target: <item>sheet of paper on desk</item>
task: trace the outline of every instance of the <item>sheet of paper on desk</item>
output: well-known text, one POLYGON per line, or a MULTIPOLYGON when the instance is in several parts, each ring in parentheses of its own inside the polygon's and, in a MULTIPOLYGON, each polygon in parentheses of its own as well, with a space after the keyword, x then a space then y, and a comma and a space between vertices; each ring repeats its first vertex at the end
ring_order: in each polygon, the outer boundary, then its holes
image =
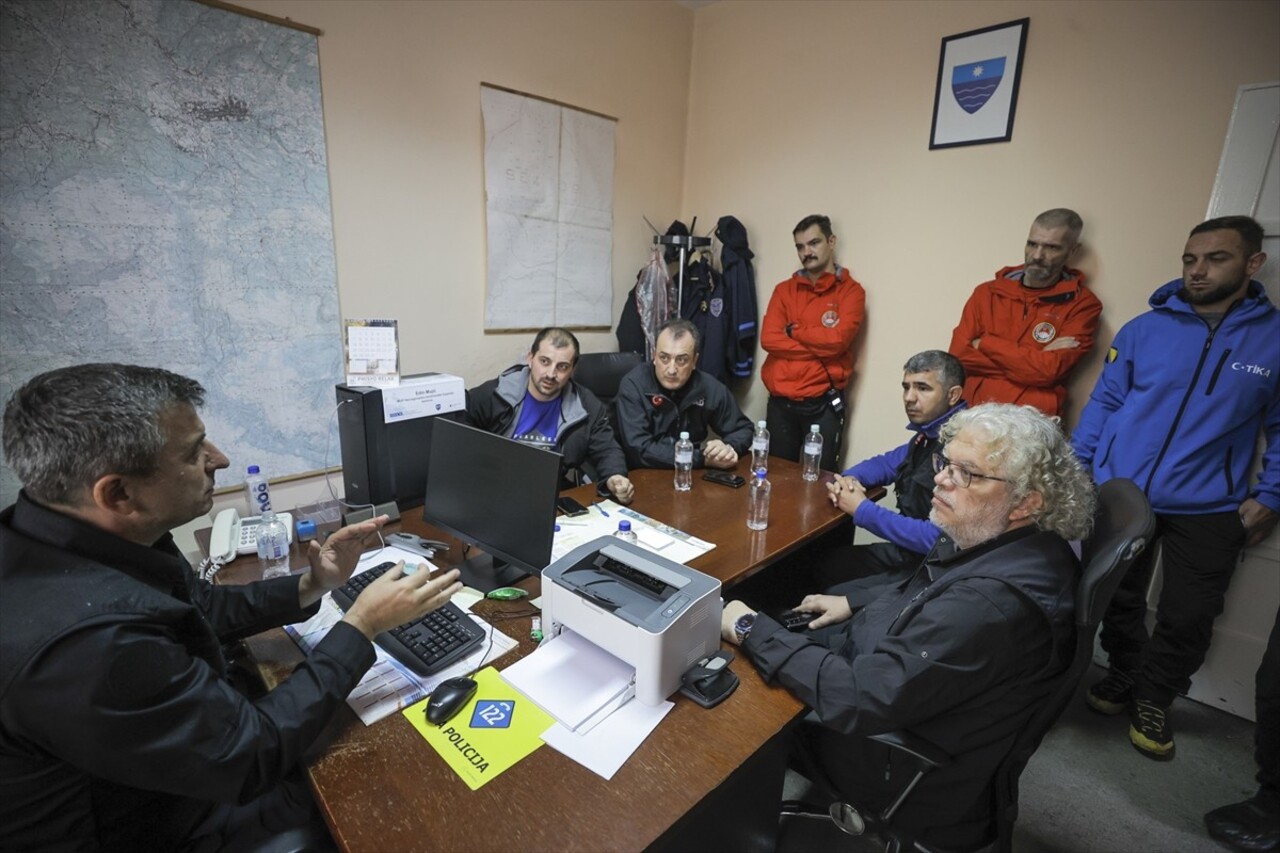
POLYGON ((610 779, 675 705, 671 701, 665 701, 656 706, 648 706, 633 698, 584 735, 572 731, 557 723, 543 733, 542 739, 558 751, 606 779, 610 779))
POLYGON ((587 730, 624 701, 634 679, 634 668, 576 634, 566 629, 540 646, 531 654, 506 668, 501 674, 506 681, 531 699, 569 730, 587 730))
MULTIPOLYGON (((441 682, 454 676, 465 675, 516 647, 518 643, 472 613, 472 618, 492 636, 492 642, 484 644, 476 652, 428 678, 423 678, 397 661, 375 644, 376 661, 347 698, 347 703, 365 724, 369 725, 426 697, 441 682)), ((305 652, 309 653, 342 617, 342 610, 326 595, 317 614, 306 622, 285 626, 285 630, 305 652)), ((396 561, 404 559, 407 564, 425 562, 421 556, 388 546, 364 556, 357 565, 356 573, 389 560, 396 561)), ((457 598, 456 603, 468 610, 472 602, 457 598)))
POLYGON ((612 501, 606 500, 594 505, 586 515, 574 518, 564 517, 557 520, 561 530, 554 536, 552 556, 553 561, 563 556, 577 546, 615 532, 620 519, 629 520, 641 546, 675 562, 684 564, 713 549, 715 545, 672 527, 612 501))

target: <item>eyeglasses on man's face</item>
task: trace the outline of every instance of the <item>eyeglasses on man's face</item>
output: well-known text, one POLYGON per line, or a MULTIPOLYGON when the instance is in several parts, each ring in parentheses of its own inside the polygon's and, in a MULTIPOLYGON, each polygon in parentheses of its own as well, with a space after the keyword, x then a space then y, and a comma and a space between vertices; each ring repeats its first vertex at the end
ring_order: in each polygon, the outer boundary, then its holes
POLYGON ((950 460, 942 452, 937 452, 932 455, 933 469, 936 475, 945 469, 950 480, 957 486, 961 488, 969 488, 973 479, 989 480, 1003 482, 1009 482, 1004 478, 973 472, 950 460))

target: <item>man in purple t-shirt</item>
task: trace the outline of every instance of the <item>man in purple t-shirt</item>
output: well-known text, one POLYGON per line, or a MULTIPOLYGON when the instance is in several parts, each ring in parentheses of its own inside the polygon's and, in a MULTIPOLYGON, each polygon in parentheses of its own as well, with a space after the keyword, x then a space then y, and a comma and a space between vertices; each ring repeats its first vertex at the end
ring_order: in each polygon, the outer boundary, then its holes
POLYGON ((563 453, 565 467, 583 472, 596 482, 599 494, 610 494, 621 503, 630 503, 635 490, 627 475, 626 462, 611 425, 608 410, 590 391, 571 381, 580 351, 576 337, 566 329, 548 326, 535 336, 526 365, 515 365, 497 378, 467 391, 467 422, 474 426, 528 444, 563 453))

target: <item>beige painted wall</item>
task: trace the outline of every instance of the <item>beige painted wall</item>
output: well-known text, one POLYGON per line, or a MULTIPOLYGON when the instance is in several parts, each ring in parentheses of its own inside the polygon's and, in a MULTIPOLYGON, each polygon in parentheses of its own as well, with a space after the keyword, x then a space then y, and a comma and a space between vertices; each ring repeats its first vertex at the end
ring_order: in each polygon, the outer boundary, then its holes
MULTIPOLYGON (((614 269, 615 316, 651 241, 642 213, 661 227, 678 213, 707 223, 728 212, 740 217, 753 235, 762 309, 773 285, 796 267, 789 229, 806 213, 827 212, 837 224, 842 260, 869 290, 846 457, 850 462, 901 441, 900 365, 914 350, 945 345, 970 289, 1004 264, 1018 262, 1030 218, 1047 206, 1072 205, 1086 218, 1084 267, 1104 303, 1103 339, 1143 308, 1151 289, 1175 275, 1186 231, 1203 217, 1237 85, 1280 77, 1280 3, 1271 2, 762 2, 727 0, 692 12, 673 2, 427 2, 368 0, 244 0, 244 6, 318 27, 342 315, 400 317, 405 370, 452 370, 472 384, 494 374, 526 349, 529 335, 485 335, 482 330, 485 241, 479 84, 488 81, 618 117, 614 269), (927 147, 941 37, 1023 16, 1032 18, 1013 141, 930 153, 927 147)), ((1096 376, 1100 353, 1083 364, 1073 388, 1072 420, 1096 376)), ((742 396, 749 415, 764 416, 764 391, 755 383, 742 396)), ((316 481, 292 487, 299 503, 324 497, 325 487, 316 481)), ((584 349, 614 349, 612 333, 584 334, 584 349)), ((220 497, 218 507, 243 500, 238 494, 220 497)))
MULTIPOLYGON (((867 288, 868 313, 861 339, 846 461, 855 461, 902 441, 901 364, 916 350, 945 347, 968 294, 1002 265, 1019 263, 1030 220, 1044 208, 1068 205, 1083 215, 1089 253, 1079 261, 1105 306, 1101 336, 1107 342, 1123 322, 1144 310, 1149 292, 1180 273, 1179 256, 1188 230, 1204 218, 1237 86, 1280 77, 1280 5, 1275 2, 748 2, 729 0, 696 12, 683 210, 709 220, 729 212, 742 219, 752 237, 762 310, 774 285, 798 267, 789 230, 806 214, 830 214, 839 239, 838 257, 867 288), (935 151, 928 148, 941 37, 1027 16, 1031 20, 1012 142, 935 151)), ((1079 368, 1071 389, 1070 422, 1074 422, 1100 367, 1101 348, 1079 368)), ((746 400, 749 414, 763 414, 765 394, 758 384, 746 400)))
MULTIPOLYGON (((664 228, 680 210, 694 12, 675 3, 620 0, 605 2, 434 2, 417 0, 246 0, 239 5, 323 30, 319 45, 341 314, 345 317, 397 317, 405 372, 439 370, 461 375, 469 386, 491 377, 527 352, 532 333, 484 334, 483 328, 486 246, 480 83, 491 83, 616 117, 613 283, 616 316, 638 270, 647 261, 653 235, 641 216, 664 228)), ((277 506, 287 507, 328 498, 329 487, 319 477, 275 487, 277 506)), ((617 349, 613 332, 580 334, 584 351, 617 349)), ((210 523, 202 517, 178 532, 180 545, 189 553, 196 548, 191 532, 210 523)), ((227 505, 245 510, 242 490, 218 495, 212 515, 227 505)), ((340 475, 332 484, 341 493, 340 475)))
MULTIPOLYGON (((399 319, 404 371, 440 370, 460 374, 470 385, 491 377, 527 351, 532 334, 483 334, 486 245, 480 83, 495 84, 616 117, 613 285, 617 309, 647 256, 652 233, 640 217, 669 222, 679 209, 693 18, 692 11, 667 2, 405 2, 401 0, 248 0, 240 5, 322 29, 319 45, 341 311, 344 317, 395 317, 399 319)), ((613 334, 583 334, 583 350, 617 349, 613 334)))

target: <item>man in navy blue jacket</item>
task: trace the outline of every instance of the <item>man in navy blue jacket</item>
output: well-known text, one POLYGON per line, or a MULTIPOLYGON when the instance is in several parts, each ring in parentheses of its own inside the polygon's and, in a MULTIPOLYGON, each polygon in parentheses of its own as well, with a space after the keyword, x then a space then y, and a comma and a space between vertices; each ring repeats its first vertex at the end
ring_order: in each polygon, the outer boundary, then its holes
POLYGON ((912 439, 892 450, 857 463, 828 485, 831 503, 850 515, 857 526, 888 541, 836 548, 824 556, 818 570, 818 585, 833 594, 846 596, 851 611, 875 598, 884 585, 902 580, 911 575, 940 536, 940 530, 929 518, 934 481, 932 455, 940 449, 939 431, 952 416, 968 406, 961 398, 966 374, 959 360, 943 350, 930 350, 915 354, 905 363, 902 383, 903 403, 912 439), (866 489, 894 485, 897 512, 866 498, 866 489))
POLYGON ((1261 250, 1262 228, 1249 217, 1229 216, 1206 221, 1192 230, 1182 256, 1183 276, 1159 288, 1149 300, 1152 310, 1125 324, 1114 339, 1103 370, 1072 438, 1075 450, 1100 483, 1115 477, 1131 478, 1145 491, 1157 516, 1164 571, 1155 627, 1149 638, 1145 626, 1146 592, 1156 550, 1149 548, 1127 575, 1104 618, 1101 641, 1110 658, 1110 675, 1089 689, 1086 699, 1092 709, 1111 715, 1130 709, 1130 740, 1142 754, 1165 761, 1174 757, 1174 740, 1167 713, 1175 695, 1185 692, 1205 656, 1241 548, 1259 543, 1275 528, 1280 511, 1280 316, 1253 275, 1267 259, 1261 250), (1251 488, 1249 478, 1259 429, 1265 430, 1267 443, 1259 482, 1251 488))

